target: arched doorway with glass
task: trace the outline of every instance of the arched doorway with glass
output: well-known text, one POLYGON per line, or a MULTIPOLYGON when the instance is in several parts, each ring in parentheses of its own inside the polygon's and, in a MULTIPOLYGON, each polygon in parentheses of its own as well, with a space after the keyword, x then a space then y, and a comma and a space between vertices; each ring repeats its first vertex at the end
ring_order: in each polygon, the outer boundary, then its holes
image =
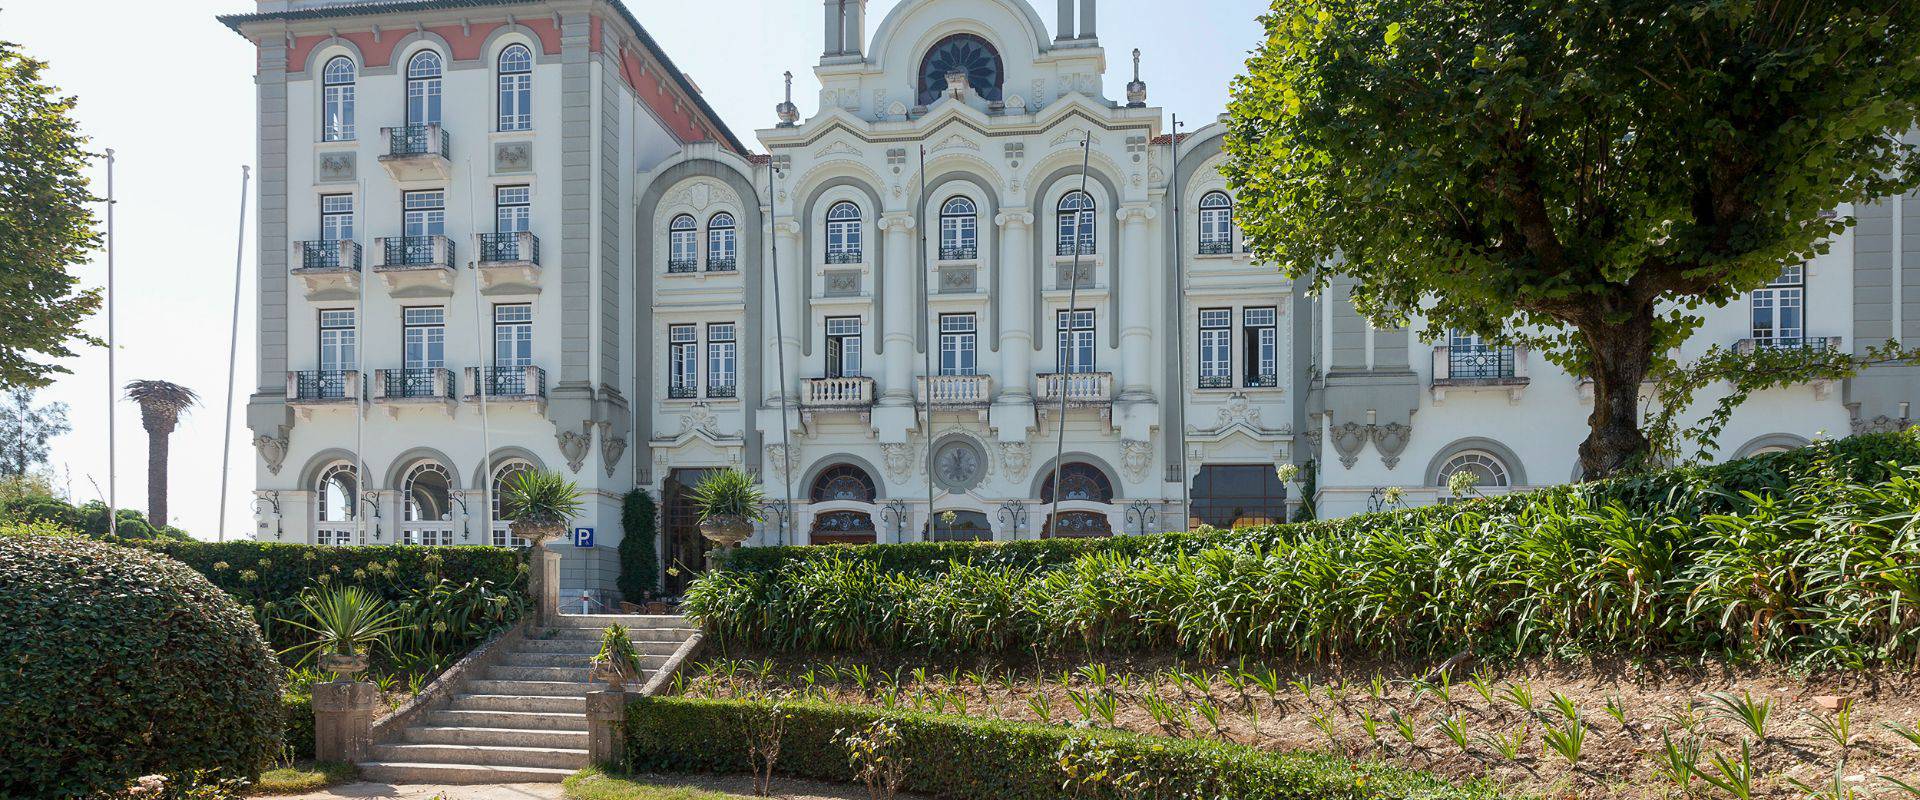
POLYGON ((448 546, 453 544, 454 530, 452 505, 454 500, 452 476, 446 467, 434 461, 423 461, 408 469, 402 485, 402 518, 401 525, 402 543, 412 545, 448 546))
POLYGON ((808 501, 813 517, 807 540, 812 544, 872 544, 878 539, 872 508, 877 492, 876 483, 866 470, 854 465, 842 463, 825 467, 814 477, 809 488, 808 501))
MULTIPOLYGON (((1068 462, 1060 466, 1058 477, 1061 489, 1057 514, 1048 518, 1041 532, 1042 538, 1085 538, 1104 537, 1113 535, 1112 520, 1109 513, 1115 495, 1112 481, 1102 469, 1086 462, 1068 462)), ((1042 503, 1051 504, 1055 501, 1054 475, 1048 473, 1041 486, 1040 497, 1042 503)))

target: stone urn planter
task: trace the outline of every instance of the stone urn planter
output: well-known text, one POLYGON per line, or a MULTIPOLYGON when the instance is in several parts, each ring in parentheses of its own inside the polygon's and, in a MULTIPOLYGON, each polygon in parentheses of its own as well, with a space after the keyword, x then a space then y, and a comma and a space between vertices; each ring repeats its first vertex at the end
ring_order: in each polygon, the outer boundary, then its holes
POLYGON ((702 520, 698 527, 702 536, 712 542, 719 548, 723 549, 737 545, 752 536, 752 522, 743 516, 733 515, 714 515, 702 520))
POLYGON ((319 668, 334 675, 337 680, 347 680, 367 669, 369 665, 368 656, 360 654, 322 653, 317 659, 319 668))

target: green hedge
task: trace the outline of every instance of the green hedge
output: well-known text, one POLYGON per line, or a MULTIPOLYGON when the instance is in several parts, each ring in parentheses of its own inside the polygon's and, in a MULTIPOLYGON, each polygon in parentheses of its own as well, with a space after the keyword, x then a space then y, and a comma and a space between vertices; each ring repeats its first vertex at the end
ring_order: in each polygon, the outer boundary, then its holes
POLYGON ((152 526, 140 511, 124 507, 116 510, 117 526, 110 526, 106 504, 93 500, 77 506, 65 500, 47 495, 28 494, 6 500, 0 507, 0 518, 12 522, 48 522, 96 538, 107 539, 111 530, 116 530, 120 540, 159 540, 189 541, 190 537, 184 532, 170 526, 152 526))
POLYGON ((284 746, 293 760, 310 760, 314 758, 315 748, 315 723, 311 695, 304 692, 282 695, 282 708, 284 715, 284 746))
POLYGON ((237 540, 226 542, 136 542, 131 544, 168 555, 183 562, 244 603, 279 600, 295 596, 305 587, 343 581, 359 586, 393 602, 402 602, 416 590, 429 589, 445 578, 459 584, 481 579, 497 586, 524 590, 525 556, 516 549, 481 546, 426 547, 405 545, 336 547, 237 540))
MULTIPOLYGON (((794 701, 780 706, 786 717, 776 772, 787 777, 845 783, 857 781, 841 738, 884 718, 893 721, 901 734, 899 751, 909 759, 903 791, 944 800, 1052 800, 1120 796, 1105 788, 1084 793, 1064 788, 1063 750, 1082 753, 1100 750, 1123 772, 1140 770, 1136 784, 1161 783, 1150 797, 1230 797, 1239 800, 1376 800, 1444 800, 1498 797, 1489 785, 1477 782, 1455 787, 1431 775, 1372 762, 1352 762, 1319 755, 1274 753, 1214 740, 1169 739, 1108 730, 1082 729, 794 701)), ((746 744, 754 716, 769 713, 765 703, 679 698, 641 698, 630 704, 627 722, 629 767, 637 773, 750 773, 746 744)))
POLYGON ((1920 657, 1920 605, 1911 588, 1920 575, 1920 430, 1827 443, 1739 462, 1346 519, 1233 531, 990 545, 919 544, 736 551, 729 569, 703 577, 689 592, 684 609, 724 641, 781 650, 928 650, 945 654, 1074 649, 1187 652, 1209 658, 1279 654, 1320 659, 1346 650, 1374 654, 1447 655, 1469 646, 1484 655, 1538 652, 1553 648, 1694 652, 1716 650, 1817 666, 1852 666, 1920 657))

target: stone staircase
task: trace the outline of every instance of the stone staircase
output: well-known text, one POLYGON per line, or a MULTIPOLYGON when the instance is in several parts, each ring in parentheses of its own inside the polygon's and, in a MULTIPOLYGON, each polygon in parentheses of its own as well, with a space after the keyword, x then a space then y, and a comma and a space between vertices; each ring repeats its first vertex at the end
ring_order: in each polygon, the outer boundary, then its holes
POLYGON ((454 690, 450 702, 427 711, 396 740, 377 743, 360 767, 364 779, 394 784, 454 784, 556 782, 588 765, 587 691, 605 686, 586 679, 603 630, 613 624, 625 625, 642 657, 646 673, 627 689, 636 692, 695 631, 679 616, 561 615, 553 627, 529 632, 525 639, 502 642, 498 660, 454 690))

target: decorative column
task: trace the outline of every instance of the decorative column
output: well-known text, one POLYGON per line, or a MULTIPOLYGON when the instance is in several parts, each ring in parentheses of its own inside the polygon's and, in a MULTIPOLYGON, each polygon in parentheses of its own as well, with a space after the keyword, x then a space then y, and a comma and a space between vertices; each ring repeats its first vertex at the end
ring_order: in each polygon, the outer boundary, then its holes
POLYGON ((762 287, 763 324, 766 338, 766 352, 771 356, 782 351, 787 372, 785 383, 780 378, 780 357, 769 357, 762 363, 769 402, 792 396, 797 403, 797 390, 804 366, 801 348, 803 338, 811 326, 802 318, 805 295, 811 291, 810 271, 799 266, 802 226, 791 219, 774 221, 771 232, 777 238, 778 257, 774 269, 780 284, 777 306, 772 280, 762 287), (774 314, 777 308, 782 317, 777 326, 774 314))
POLYGON ((887 405, 912 405, 912 388, 916 309, 920 308, 914 289, 918 267, 913 255, 912 232, 916 222, 909 213, 887 214, 880 219, 884 240, 885 295, 882 310, 885 372, 880 401, 887 405))
POLYGON ((1123 259, 1111 281, 1120 292, 1119 318, 1122 371, 1120 376, 1123 399, 1144 399, 1152 394, 1151 361, 1152 332, 1151 299, 1153 282, 1150 278, 1151 249, 1148 227, 1156 212, 1151 206, 1141 204, 1121 207, 1117 215, 1121 225, 1123 259))
POLYGON ((1001 280, 994 290, 999 294, 1000 354, 1001 373, 998 377, 1002 396, 1016 400, 1030 398, 1033 378, 1032 355, 1034 350, 1033 313, 1033 267, 1031 242, 1033 215, 1028 211, 1015 209, 996 214, 995 223, 1001 227, 1001 280))
POLYGON ((602 690, 588 692, 586 696, 586 713, 588 720, 588 746, 589 762, 594 765, 609 767, 621 764, 625 748, 624 725, 628 694, 624 691, 602 690))
POLYGON ((372 746, 371 727, 379 691, 372 682, 337 681, 313 684, 311 700, 315 724, 315 757, 317 761, 355 763, 366 760, 372 746))

